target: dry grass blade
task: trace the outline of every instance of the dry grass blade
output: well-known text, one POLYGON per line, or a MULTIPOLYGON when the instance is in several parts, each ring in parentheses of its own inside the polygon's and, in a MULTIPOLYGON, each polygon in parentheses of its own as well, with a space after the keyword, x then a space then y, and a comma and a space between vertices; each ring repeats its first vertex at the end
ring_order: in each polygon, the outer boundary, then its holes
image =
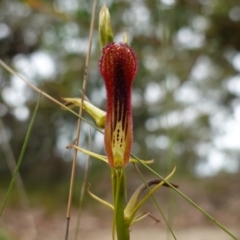
MULTIPOLYGON (((92 44, 92 40, 94 24, 95 16, 96 12, 97 0, 95 0, 93 4, 92 13, 91 24, 90 28, 89 39, 88 50, 86 59, 84 75, 82 89, 82 102, 84 101, 86 88, 88 75, 88 69, 90 56, 92 44)), ((74 149, 74 155, 73 159, 71 176, 69 194, 67 210, 66 219, 66 223, 65 240, 68 240, 69 227, 70 221, 71 211, 71 207, 73 191, 74 182, 75 178, 76 166, 76 162, 78 151, 74 149)), ((79 118, 78 121, 76 133, 76 139, 75 141, 76 145, 79 145, 80 134, 81 124, 81 118, 79 118)), ((83 107, 81 106, 80 105, 79 114, 81 117, 82 115, 83 107)))
MULTIPOLYGON (((84 173, 83 181, 80 194, 79 203, 78 213, 76 227, 75 233, 75 237, 74 240, 77 240, 79 231, 81 217, 82 209, 83 202, 86 188, 88 173, 90 162, 90 156, 88 156, 86 161, 84 173)), ((89 132, 89 142, 88 147, 90 151, 92 146, 91 132, 89 132)))
POLYGON ((51 96, 34 85, 32 84, 24 78, 23 77, 8 66, 0 59, 0 65, 9 72, 13 75, 18 77, 19 78, 24 82, 31 88, 35 91, 39 93, 43 96, 47 98, 56 104, 60 106, 64 109, 68 111, 77 117, 82 119, 84 121, 90 126, 97 130, 97 131, 102 132, 102 130, 94 125, 90 122, 85 119, 77 113, 64 104, 60 102, 51 96))

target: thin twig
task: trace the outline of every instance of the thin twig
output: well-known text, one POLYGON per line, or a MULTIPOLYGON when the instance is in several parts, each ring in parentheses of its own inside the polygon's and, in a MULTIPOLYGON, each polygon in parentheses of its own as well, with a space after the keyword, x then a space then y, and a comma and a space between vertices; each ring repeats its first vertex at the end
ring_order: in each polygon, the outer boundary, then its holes
MULTIPOLYGON (((97 0, 95 0, 93 4, 92 13, 91 23, 89 37, 88 51, 87 53, 85 67, 83 82, 82 89, 82 102, 84 102, 84 98, 86 89, 88 74, 89 61, 90 57, 91 50, 92 44, 92 40, 94 24, 96 8, 97 4, 97 0)), ((74 183, 76 168, 76 163, 78 151, 75 148, 74 152, 74 156, 73 159, 71 176, 68 202, 66 218, 66 225, 65 240, 68 240, 69 227, 71 214, 71 207, 73 191, 74 183)), ((80 134, 81 124, 81 118, 79 118, 78 121, 76 133, 76 145, 79 145, 80 134)), ((81 104, 79 111, 79 115, 82 116, 82 112, 83 108, 81 104)))
POLYGON ((7 65, 0 59, 0 65, 6 70, 15 76, 16 76, 22 80, 24 82, 31 88, 35 91, 39 93, 43 96, 47 98, 56 104, 62 107, 63 109, 68 111, 77 117, 80 118, 90 126, 97 130, 98 131, 102 133, 103 133, 102 129, 101 129, 93 124, 89 121, 84 118, 74 111, 64 104, 60 102, 54 98, 52 97, 48 94, 37 87, 24 78, 22 76, 7 65))
MULTIPOLYGON (((80 226, 81 215, 82 211, 82 207, 85 193, 87 181, 88 173, 90 162, 90 156, 88 155, 85 166, 83 181, 80 194, 79 203, 79 207, 78 211, 77 222, 76 227, 74 240, 77 240, 78 235, 80 226)), ((92 147, 91 131, 89 133, 89 142, 88 147, 90 151, 92 147)))

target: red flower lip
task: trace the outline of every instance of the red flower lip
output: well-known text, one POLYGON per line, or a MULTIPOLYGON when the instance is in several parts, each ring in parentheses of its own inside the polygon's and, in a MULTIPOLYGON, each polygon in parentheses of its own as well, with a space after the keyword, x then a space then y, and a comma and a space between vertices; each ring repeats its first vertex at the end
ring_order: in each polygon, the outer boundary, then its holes
POLYGON ((104 79, 107 95, 107 111, 105 129, 105 147, 110 167, 124 167, 129 161, 132 144, 132 118, 131 95, 132 84, 137 71, 137 59, 135 54, 129 45, 121 43, 110 43, 104 47, 99 63, 99 69, 104 79))

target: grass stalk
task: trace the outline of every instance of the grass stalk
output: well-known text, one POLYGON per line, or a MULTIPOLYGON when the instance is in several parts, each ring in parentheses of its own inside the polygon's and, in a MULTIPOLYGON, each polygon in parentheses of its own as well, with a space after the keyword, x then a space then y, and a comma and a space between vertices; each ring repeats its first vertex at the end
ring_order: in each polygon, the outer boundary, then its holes
POLYGON ((238 238, 232 234, 229 230, 220 223, 213 217, 209 214, 192 200, 186 196, 186 195, 176 188, 168 181, 165 179, 150 167, 143 162, 139 161, 141 160, 134 155, 132 153, 131 156, 135 158, 138 162, 145 166, 148 170, 163 181, 176 192, 192 205, 202 213, 215 224, 219 227, 230 236, 235 240, 238 240, 238 238))
MULTIPOLYGON (((94 24, 95 16, 96 12, 97 0, 94 0, 92 10, 92 14, 90 30, 89 36, 88 49, 86 59, 82 89, 82 102, 83 104, 85 98, 85 94, 88 76, 89 63, 91 50, 92 46, 92 40, 94 24)), ((72 166, 71 176, 69 192, 68 203, 66 217, 66 223, 65 240, 68 240, 69 227, 71 214, 72 197, 73 193, 74 184, 76 168, 76 163, 78 151, 74 148, 74 154, 72 166)), ((77 125, 76 136, 75 145, 79 146, 80 132, 81 134, 80 128, 81 130, 81 118, 79 118, 78 121, 77 125)), ((79 112, 79 116, 82 116, 83 109, 83 105, 80 105, 79 112)))
MULTIPOLYGON (((75 231, 75 235, 74 240, 77 240, 79 231, 81 217, 83 202, 85 194, 87 181, 89 167, 90 161, 90 157, 88 154, 88 158, 87 156, 85 167, 83 181, 80 194, 79 202, 78 213, 76 226, 75 231)), ((90 150, 92 145, 91 142, 91 134, 89 134, 89 148, 90 150)))
POLYGON ((31 129, 32 131, 33 126, 36 116, 39 105, 40 99, 40 95, 39 98, 37 102, 36 106, 34 110, 33 115, 28 128, 23 144, 20 154, 19 158, 18 159, 17 164, 13 173, 13 175, 10 184, 8 188, 7 193, 4 199, 3 204, 0 211, 0 217, 2 216, 3 212, 10 194, 12 190, 13 186, 18 175, 19 169, 23 160, 23 159, 28 142, 31 134, 31 129))
MULTIPOLYGON (((171 226, 168 221, 160 207, 154 195, 152 193, 151 196, 154 202, 163 218, 172 236, 175 240, 177 240, 177 239, 171 227, 171 226)), ((151 190, 146 181, 144 178, 144 177, 139 169, 135 163, 133 163, 134 166, 140 176, 142 180, 145 184, 149 191, 150 192, 151 190)))
MULTIPOLYGON (((16 187, 18 191, 22 205, 23 206, 25 210, 30 210, 27 215, 29 222, 31 226, 31 231, 29 231, 29 234, 33 240, 36 239, 37 235, 37 228, 34 219, 33 215, 31 213, 31 209, 29 201, 24 186, 20 173, 18 172, 16 176, 16 182, 15 180, 16 187)), ((1 118, 0 119, 0 130, 2 142, 1 146, 6 158, 7 164, 12 176, 14 176, 14 171, 16 167, 16 161, 13 152, 9 143, 5 129, 4 124, 1 118)))
POLYGON ((43 96, 47 98, 51 101, 63 108, 63 109, 68 111, 72 114, 79 118, 80 118, 90 126, 94 128, 96 130, 102 133, 103 133, 101 129, 96 126, 81 116, 70 108, 68 107, 64 104, 60 102, 51 96, 34 85, 32 84, 15 71, 4 63, 0 58, 0 65, 6 70, 13 75, 19 78, 24 82, 31 88, 35 91, 42 95, 43 96))

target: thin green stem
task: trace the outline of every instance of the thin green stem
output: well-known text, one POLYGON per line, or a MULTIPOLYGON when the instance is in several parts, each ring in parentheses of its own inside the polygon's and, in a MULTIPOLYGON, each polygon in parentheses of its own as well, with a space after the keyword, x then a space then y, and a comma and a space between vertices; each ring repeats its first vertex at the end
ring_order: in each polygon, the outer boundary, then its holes
POLYGON ((156 172, 150 167, 143 162, 140 161, 135 155, 131 154, 131 156, 135 158, 140 163, 143 165, 156 176, 160 178, 163 181, 176 192, 186 200, 192 205, 205 215, 208 218, 213 222, 225 232, 234 239, 237 240, 239 239, 230 232, 220 223, 213 217, 204 210, 199 206, 192 200, 189 198, 183 193, 176 188, 169 182, 156 172))
MULTIPOLYGON (((111 173, 112 187, 113 201, 115 201, 116 192, 117 186, 116 188, 117 184, 116 177, 115 169, 111 168, 111 173)), ((112 223, 112 240, 115 240, 115 224, 116 226, 115 217, 115 208, 114 210, 114 217, 112 223)), ((115 207, 115 203, 114 206, 115 207)))
MULTIPOLYGON (((163 218, 168 228, 172 235, 172 236, 175 240, 177 239, 167 219, 161 209, 154 195, 152 193, 151 196, 152 197, 154 202, 163 218)), ((151 190, 146 181, 144 178, 144 177, 138 167, 137 167, 135 163, 133 164, 135 168, 139 174, 143 181, 146 185, 150 193, 151 190)))
POLYGON ((27 133, 25 138, 23 144, 20 155, 18 159, 17 164, 12 177, 7 193, 3 202, 3 204, 0 213, 0 217, 1 217, 11 191, 15 182, 15 180, 18 175, 19 169, 21 165, 25 152, 30 136, 32 128, 34 123, 38 108, 40 100, 40 95, 36 105, 31 121, 29 125, 27 133))
POLYGON ((124 172, 125 170, 126 169, 123 168, 119 169, 113 169, 114 173, 112 176, 113 189, 114 197, 114 210, 113 231, 113 240, 114 238, 115 233, 115 228, 116 230, 118 240, 128 240, 130 239, 128 226, 125 221, 124 218, 125 198, 125 176, 124 172))

